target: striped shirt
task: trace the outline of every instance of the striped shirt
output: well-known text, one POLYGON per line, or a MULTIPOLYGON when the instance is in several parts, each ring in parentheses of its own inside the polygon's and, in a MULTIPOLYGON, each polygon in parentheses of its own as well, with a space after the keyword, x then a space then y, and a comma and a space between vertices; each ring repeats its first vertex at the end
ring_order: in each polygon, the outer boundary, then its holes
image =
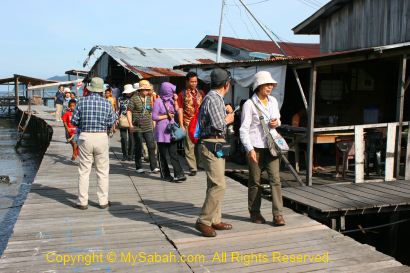
POLYGON ((205 97, 203 101, 201 106, 200 119, 200 138, 202 139, 211 136, 225 136, 226 132, 227 125, 225 120, 226 114, 226 110, 223 98, 221 95, 214 90, 211 90, 205 97))
POLYGON ((138 95, 133 95, 130 100, 128 106, 128 111, 132 111, 132 121, 136 131, 139 132, 147 132, 153 130, 152 111, 152 107, 151 98, 148 96, 145 97, 145 100, 138 95))
POLYGON ((89 133, 105 132, 112 127, 117 119, 117 114, 113 110, 111 103, 97 93, 92 93, 86 97, 82 97, 79 101, 74 111, 71 121, 73 125, 78 127, 82 132, 91 132, 89 133))

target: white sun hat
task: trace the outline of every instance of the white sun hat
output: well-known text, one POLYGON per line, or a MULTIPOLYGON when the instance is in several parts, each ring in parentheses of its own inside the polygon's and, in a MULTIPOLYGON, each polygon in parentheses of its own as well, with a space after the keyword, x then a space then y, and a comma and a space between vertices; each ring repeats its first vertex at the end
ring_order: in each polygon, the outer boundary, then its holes
POLYGON ((135 92, 137 89, 136 89, 130 84, 126 84, 125 86, 124 84, 124 89, 123 94, 127 94, 135 92))
POLYGON ((261 85, 271 83, 275 85, 277 85, 278 84, 276 80, 273 79, 270 72, 266 71, 258 71, 254 76, 253 86, 253 90, 255 90, 261 85))

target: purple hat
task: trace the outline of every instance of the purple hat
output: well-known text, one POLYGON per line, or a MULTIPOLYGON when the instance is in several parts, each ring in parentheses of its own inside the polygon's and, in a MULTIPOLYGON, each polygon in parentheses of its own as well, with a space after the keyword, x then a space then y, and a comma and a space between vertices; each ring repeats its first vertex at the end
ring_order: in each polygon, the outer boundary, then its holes
POLYGON ((169 100, 173 98, 173 95, 176 90, 176 86, 168 82, 163 82, 161 85, 160 90, 160 94, 161 99, 165 100, 169 100))

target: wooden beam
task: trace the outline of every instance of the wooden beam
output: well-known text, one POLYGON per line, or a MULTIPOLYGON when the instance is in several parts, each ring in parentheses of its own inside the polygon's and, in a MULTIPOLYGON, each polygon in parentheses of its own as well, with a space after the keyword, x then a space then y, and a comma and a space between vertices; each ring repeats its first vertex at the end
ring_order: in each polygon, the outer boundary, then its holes
POLYGON ((310 87, 309 96, 309 100, 308 123, 308 130, 307 134, 308 138, 307 149, 307 163, 306 170, 307 168, 306 177, 306 181, 308 186, 312 186, 313 163, 313 152, 314 134, 315 104, 316 88, 317 72, 317 68, 315 64, 313 64, 311 70, 310 87))
POLYGON ((364 150, 365 152, 364 143, 364 134, 363 127, 359 126, 356 126, 355 129, 355 179, 354 183, 359 183, 364 182, 364 150))
POLYGON ((19 105, 19 91, 18 87, 19 83, 19 79, 20 78, 16 77, 14 78, 15 92, 16 107, 20 106, 19 105))
POLYGON ((388 124, 387 129, 387 137, 386 150, 385 171, 385 181, 391 181, 395 180, 394 177, 394 163, 395 157, 394 159, 395 151, 396 129, 396 125, 394 124, 388 124))
POLYGON ((399 69, 398 82, 397 100, 396 115, 396 120, 400 123, 397 130, 396 153, 396 157, 395 176, 398 180, 399 176, 400 169, 401 147, 402 130, 403 124, 403 114, 404 104, 405 86, 406 70, 407 60, 407 56, 403 55, 400 61, 399 69))
POLYGON ((308 106, 306 98, 304 93, 303 88, 301 84, 300 80, 298 76, 298 74, 295 68, 292 69, 292 70, 294 74, 300 91, 303 102, 306 110, 308 110, 308 106))
POLYGON ((407 141, 406 158, 405 175, 405 180, 410 180, 410 131, 408 134, 407 141))

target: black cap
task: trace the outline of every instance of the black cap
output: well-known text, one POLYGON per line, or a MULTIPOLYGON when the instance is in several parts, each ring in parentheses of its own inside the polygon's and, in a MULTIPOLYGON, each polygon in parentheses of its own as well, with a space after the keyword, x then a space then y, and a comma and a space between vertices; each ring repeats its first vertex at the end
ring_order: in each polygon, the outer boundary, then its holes
POLYGON ((231 79, 231 77, 230 72, 224 69, 218 68, 214 68, 210 75, 211 81, 211 85, 216 86, 222 84, 231 79))

